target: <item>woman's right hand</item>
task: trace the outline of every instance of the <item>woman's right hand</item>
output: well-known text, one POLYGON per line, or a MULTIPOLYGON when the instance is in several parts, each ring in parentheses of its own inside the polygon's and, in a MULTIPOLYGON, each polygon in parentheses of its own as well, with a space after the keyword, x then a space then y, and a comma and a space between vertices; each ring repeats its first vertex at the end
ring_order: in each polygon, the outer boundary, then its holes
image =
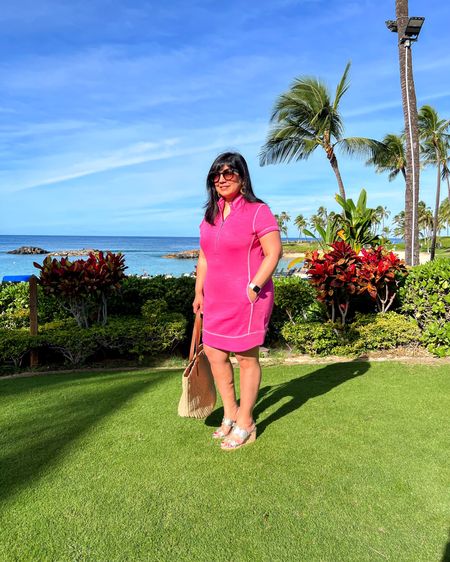
POLYGON ((200 311, 200 313, 203 313, 203 302, 204 298, 203 295, 196 295, 194 300, 193 303, 193 311, 195 315, 198 312, 196 311, 200 311))

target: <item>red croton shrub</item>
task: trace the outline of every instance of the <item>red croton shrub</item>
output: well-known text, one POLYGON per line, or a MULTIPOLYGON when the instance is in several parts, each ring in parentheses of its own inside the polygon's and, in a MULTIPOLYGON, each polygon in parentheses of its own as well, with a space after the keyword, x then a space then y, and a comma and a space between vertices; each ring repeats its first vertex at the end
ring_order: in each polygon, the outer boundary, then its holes
POLYGON ((318 294, 318 300, 325 303, 329 317, 333 322, 340 321, 342 325, 346 323, 352 302, 358 297, 366 294, 376 302, 377 309, 381 312, 386 312, 392 304, 397 293, 401 280, 407 273, 404 262, 391 252, 386 252, 381 246, 374 249, 363 249, 359 255, 345 242, 340 241, 331 244, 331 251, 322 255, 318 251, 314 251, 305 261, 311 284, 316 287, 318 294))
POLYGON ((378 311, 385 312, 391 307, 402 281, 407 274, 407 270, 404 261, 399 259, 393 252, 387 252, 381 247, 367 249, 362 249, 360 258, 361 264, 359 271, 358 281, 360 294, 367 293, 372 299, 376 301, 378 311))
POLYGON ((42 265, 34 262, 34 266, 40 270, 39 282, 46 294, 53 295, 59 300, 60 304, 72 314, 80 327, 87 327, 93 323, 107 324, 107 298, 108 294, 120 287, 120 282, 125 276, 125 257, 121 254, 115 254, 108 251, 105 255, 101 250, 98 254, 90 253, 87 260, 79 259, 71 262, 68 258, 55 259, 49 256, 45 258, 42 265))

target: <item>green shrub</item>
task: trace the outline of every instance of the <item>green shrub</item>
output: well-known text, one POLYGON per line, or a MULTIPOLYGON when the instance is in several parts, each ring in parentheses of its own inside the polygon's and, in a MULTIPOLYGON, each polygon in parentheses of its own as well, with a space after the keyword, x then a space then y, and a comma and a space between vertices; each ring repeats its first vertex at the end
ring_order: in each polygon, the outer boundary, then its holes
POLYGON ((341 341, 336 324, 329 322, 295 322, 297 323, 287 322, 282 329, 282 335, 289 346, 302 353, 306 353, 312 355, 327 355, 332 353, 334 349, 341 341))
POLYGON ((166 302, 168 311, 173 312, 178 312, 187 318, 192 317, 192 303, 194 299, 195 283, 195 279, 191 277, 179 277, 167 278, 162 275, 149 278, 142 278, 135 276, 129 276, 124 279, 120 288, 117 294, 112 295, 109 301, 109 310, 111 315, 128 315, 140 316, 142 308, 146 301, 151 300, 162 300, 166 302))
POLYGON ((450 322, 446 322, 445 324, 439 324, 438 321, 427 325, 422 334, 422 341, 429 351, 434 354, 441 357, 450 355, 450 322))
POLYGON ((140 357, 148 354, 154 355, 171 350, 183 339, 186 327, 186 321, 181 314, 171 313, 166 315, 157 322, 151 323, 144 319, 138 318, 115 318, 110 320, 107 326, 97 327, 94 335, 99 347, 104 350, 115 350, 122 355, 132 355, 140 357))
POLYGON ((84 329, 77 326, 55 329, 44 332, 38 336, 40 347, 47 348, 62 355, 66 362, 72 365, 80 365, 85 363, 87 359, 93 355, 98 348, 98 344, 93 333, 93 329, 84 329))
POLYGON ((168 306, 166 301, 161 299, 148 299, 143 305, 141 310, 141 314, 144 319, 148 322, 152 323, 163 317, 167 315, 168 310, 168 306))
POLYGON ((30 323, 29 310, 30 309, 25 308, 21 309, 13 310, 8 310, 4 312, 0 313, 0 328, 5 329, 13 329, 24 328, 29 327, 30 323))
POLYGON ((282 327, 289 321, 296 321, 320 320, 326 317, 326 311, 323 305, 316 300, 316 291, 307 280, 299 277, 291 277, 287 278, 280 278, 274 279, 274 306, 269 325, 267 340, 270 342, 278 342, 282 337, 282 327))
POLYGON ((28 283, 14 283, 4 282, 0 284, 0 313, 21 309, 29 308, 29 287, 28 283))
POLYGON ((447 258, 440 258, 422 265, 412 268, 401 291, 400 295, 403 311, 416 319, 420 327, 424 329, 428 324, 437 322, 440 326, 450 321, 450 260, 447 258))
POLYGON ((40 346, 37 336, 31 336, 27 330, 20 330, 0 329, 0 363, 8 364, 9 363, 13 363, 15 367, 21 366, 24 358, 31 350, 40 346))
MULTIPOLYGON (((24 317, 29 313, 24 311, 29 311, 29 284, 25 282, 17 283, 11 283, 0 283, 0 326, 12 329, 29 325, 29 321, 25 322, 24 317)), ((55 297, 45 295, 42 287, 38 286, 38 321, 40 324, 57 319, 67 318, 69 313, 63 310, 55 297)))
POLYGON ((344 350, 338 349, 334 351, 340 353, 345 350, 352 354, 359 354, 370 351, 377 350, 386 350, 393 349, 404 346, 411 346, 418 345, 421 337, 420 330, 415 320, 392 311, 384 313, 358 314, 353 322, 349 327, 345 334, 344 350))
POLYGON ((300 352, 315 355, 359 355, 368 351, 393 349, 404 346, 411 346, 418 345, 421 339, 420 330, 415 320, 391 311, 386 313, 357 314, 353 323, 344 329, 339 325, 328 322, 323 323, 315 322, 286 323, 281 331, 287 343, 300 352))

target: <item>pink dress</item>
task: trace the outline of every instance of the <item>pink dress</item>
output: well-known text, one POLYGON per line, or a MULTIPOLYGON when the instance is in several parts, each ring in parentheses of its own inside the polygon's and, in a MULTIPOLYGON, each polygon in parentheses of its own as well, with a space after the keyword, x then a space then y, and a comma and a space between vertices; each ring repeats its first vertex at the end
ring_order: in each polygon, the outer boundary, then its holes
POLYGON ((277 222, 267 205, 259 203, 249 203, 240 195, 232 202, 229 215, 223 220, 224 199, 219 200, 219 212, 213 226, 203 220, 200 226, 200 245, 206 257, 207 269, 204 285, 203 338, 205 344, 218 349, 237 352, 246 350, 263 344, 273 306, 273 283, 271 278, 262 288, 255 302, 251 302, 247 292, 248 286, 264 259, 260 238, 270 232, 279 230, 277 222))

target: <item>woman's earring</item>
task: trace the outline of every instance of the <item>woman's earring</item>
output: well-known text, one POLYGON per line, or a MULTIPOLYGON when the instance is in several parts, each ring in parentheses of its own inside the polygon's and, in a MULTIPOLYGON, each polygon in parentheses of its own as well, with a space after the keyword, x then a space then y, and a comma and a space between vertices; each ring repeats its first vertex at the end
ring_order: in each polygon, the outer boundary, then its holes
POLYGON ((246 191, 245 189, 245 185, 243 184, 240 190, 240 192, 243 196, 244 195, 246 191))

